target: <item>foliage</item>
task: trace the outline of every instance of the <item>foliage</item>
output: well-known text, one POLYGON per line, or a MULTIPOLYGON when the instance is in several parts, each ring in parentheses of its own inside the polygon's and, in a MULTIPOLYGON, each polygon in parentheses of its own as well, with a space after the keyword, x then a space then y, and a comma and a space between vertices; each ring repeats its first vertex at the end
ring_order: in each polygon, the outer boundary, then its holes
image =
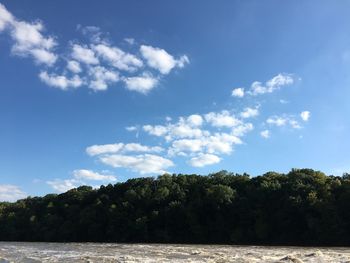
POLYGON ((261 176, 253 177, 222 171, 208 176, 192 175, 163 175, 156 178, 137 178, 113 185, 102 186, 98 189, 83 186, 58 195, 52 194, 41 197, 31 197, 12 203, 0 203, 0 240, 9 241, 102 242, 152 242, 197 243, 253 244, 288 245, 350 245, 350 175, 345 173, 343 177, 327 176, 321 172, 308 169, 293 169, 287 174, 269 172, 261 176))

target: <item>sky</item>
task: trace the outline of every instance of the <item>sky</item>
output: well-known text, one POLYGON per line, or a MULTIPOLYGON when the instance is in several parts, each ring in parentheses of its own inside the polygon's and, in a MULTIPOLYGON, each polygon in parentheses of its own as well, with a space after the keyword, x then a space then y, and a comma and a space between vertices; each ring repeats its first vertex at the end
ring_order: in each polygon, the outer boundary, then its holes
POLYGON ((350 145, 350 31, 349 1, 238 1, 169 1, 159 0, 145 1, 79 0, 75 1, 13 0, 0 0, 0 201, 13 201, 28 196, 40 196, 50 193, 60 193, 82 185, 97 187, 103 184, 122 182, 135 177, 157 176, 164 173, 195 173, 204 175, 222 170, 259 175, 269 171, 286 172, 293 168, 311 168, 335 175, 350 171, 349 149, 350 145))

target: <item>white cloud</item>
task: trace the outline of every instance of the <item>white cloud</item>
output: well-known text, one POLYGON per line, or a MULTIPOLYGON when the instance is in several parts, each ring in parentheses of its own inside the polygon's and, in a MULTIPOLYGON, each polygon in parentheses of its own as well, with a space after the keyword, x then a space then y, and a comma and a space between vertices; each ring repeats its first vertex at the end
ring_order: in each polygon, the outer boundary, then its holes
POLYGON ((300 117, 301 117, 303 121, 307 122, 309 120, 310 116, 311 115, 309 111, 304 111, 300 113, 300 117))
POLYGON ((10 12, 5 8, 5 6, 0 3, 0 32, 4 30, 8 25, 8 24, 13 23, 14 19, 14 18, 10 12))
POLYGON ((203 118, 199 115, 198 114, 194 114, 187 117, 187 123, 191 126, 201 126, 203 122, 203 118))
POLYGON ((259 115, 259 111, 258 108, 250 108, 248 107, 244 109, 245 110, 241 112, 240 115, 243 118, 248 118, 255 117, 259 115))
POLYGON ((201 154, 200 156, 194 157, 190 159, 189 164, 194 167, 203 167, 209 165, 215 164, 220 162, 221 160, 218 156, 211 154, 201 154))
POLYGON ((89 170, 83 169, 79 169, 81 170, 74 170, 73 172, 73 176, 77 179, 93 180, 98 181, 115 181, 117 180, 115 176, 113 175, 108 175, 102 174, 89 170))
POLYGON ((151 147, 143 145, 136 143, 130 143, 126 144, 122 143, 117 143, 115 144, 94 145, 93 145, 86 148, 86 151, 88 155, 92 156, 109 153, 117 153, 124 152, 122 153, 131 152, 159 152, 163 151, 163 148, 156 146, 151 147))
POLYGON ((143 75, 135 77, 128 77, 123 79, 125 83, 128 90, 136 91, 141 93, 146 94, 158 85, 158 79, 154 77, 150 74, 148 73, 144 73, 143 75))
POLYGON ((166 169, 167 169, 175 164, 170 160, 157 155, 147 154, 142 155, 131 156, 125 155, 109 155, 100 157, 100 161, 104 163, 113 167, 121 167, 125 168, 130 169, 141 174, 161 174, 166 173, 166 169))
POLYGON ((129 126, 124 128, 126 129, 126 130, 131 132, 132 131, 137 131, 138 128, 135 126, 129 126))
POLYGON ((301 127, 298 121, 293 118, 295 117, 291 116, 272 116, 268 118, 266 122, 271 125, 279 127, 290 125, 291 128, 296 129, 300 129, 301 127))
POLYGON ((202 151, 204 144, 203 146, 203 141, 199 139, 179 139, 181 140, 177 140, 173 141, 172 146, 169 151, 170 156, 171 155, 179 153, 188 152, 198 152, 202 151))
POLYGON ((208 123, 215 127, 233 127, 238 125, 242 122, 233 115, 231 115, 228 111, 224 110, 219 113, 211 112, 205 115, 205 118, 208 123))
POLYGON ((264 138, 266 139, 270 137, 270 131, 268 130, 264 130, 260 132, 260 135, 264 138))
POLYGON ((232 129, 232 134, 235 136, 241 137, 243 136, 250 131, 251 131, 255 128, 254 127, 252 123, 244 123, 242 124, 241 124, 237 126, 232 129))
POLYGON ((124 41, 131 45, 135 44, 135 39, 133 38, 124 38, 124 41))
POLYGON ((67 65, 67 69, 71 71, 72 72, 77 74, 81 72, 82 70, 79 62, 72 60, 70 61, 68 61, 67 65))
POLYGON ((61 76, 52 74, 51 75, 49 74, 45 71, 44 71, 39 74, 39 78, 46 84, 50 86, 59 88, 63 90, 65 90, 71 87, 74 88, 80 87, 83 83, 83 82, 78 75, 72 76, 74 77, 70 79, 65 76, 61 76))
POLYGON ((32 49, 30 52, 33 56, 35 58, 36 62, 41 63, 48 65, 52 65, 56 62, 57 58, 57 57, 55 54, 44 49, 32 49))
POLYGON ((283 117, 273 116, 271 117, 269 117, 266 122, 269 124, 277 126, 285 126, 287 123, 288 119, 283 117))
POLYGON ((121 70, 131 71, 135 71, 136 69, 141 67, 143 66, 143 62, 135 56, 131 54, 127 53, 116 47, 112 47, 105 44, 99 44, 95 46, 94 45, 94 49, 98 55, 99 56, 103 59, 105 60, 113 66, 121 70))
POLYGON ((274 91, 279 89, 284 86, 288 86, 293 84, 294 83, 294 79, 292 75, 288 74, 279 74, 274 77, 265 83, 265 85, 258 81, 253 82, 251 86, 251 88, 249 92, 250 95, 256 95, 268 93, 272 93, 274 91))
POLYGON ((81 185, 83 183, 75 179, 64 179, 66 180, 59 179, 55 179, 51 181, 47 181, 47 184, 51 186, 56 192, 60 193, 65 192, 71 189, 76 188, 81 185))
POLYGON ((181 122, 177 124, 172 126, 169 126, 169 138, 184 138, 188 137, 190 138, 201 137, 203 134, 202 130, 198 128, 194 128, 187 124, 181 122))
POLYGON ((107 153, 114 153, 118 152, 123 148, 124 144, 122 143, 115 143, 117 144, 112 144, 96 145, 90 146, 86 148, 86 150, 87 154, 91 156, 107 153))
POLYGON ((13 18, 9 21, 10 23, 10 34, 14 42, 12 49, 12 53, 19 56, 25 57, 32 56, 38 64, 45 64, 51 66, 55 63, 57 59, 57 55, 53 53, 53 49, 57 44, 53 37, 47 37, 43 36, 42 31, 44 31, 44 25, 40 22, 32 23, 28 23, 23 21, 19 21, 13 18))
POLYGON ((94 51, 88 47, 77 44, 74 44, 73 43, 71 56, 76 60, 83 63, 88 64, 94 65, 99 64, 99 61, 96 56, 94 51))
POLYGON ((231 96, 237 97, 241 98, 244 97, 245 93, 244 92, 244 88, 236 88, 232 90, 232 92, 231 96))
POLYGON ((142 129, 152 135, 160 137, 161 136, 166 135, 164 134, 168 133, 168 128, 164 126, 160 125, 150 126, 152 125, 144 125, 142 129))
POLYGON ((119 73, 101 66, 96 66, 94 67, 90 67, 89 72, 90 77, 91 75, 91 79, 89 85, 90 88, 96 91, 106 90, 108 87, 108 85, 119 81, 119 73))
POLYGON ((155 47, 143 45, 141 45, 140 50, 141 54, 146 61, 149 66, 158 70, 163 74, 169 74, 171 70, 175 67, 179 67, 181 68, 185 66, 185 65, 189 63, 189 58, 185 55, 183 56, 178 59, 176 59, 171 55, 163 49, 162 49, 155 47))
POLYGON ((234 143, 235 144, 242 144, 242 143, 241 139, 234 135, 226 133, 217 133, 213 135, 203 139, 205 145, 208 153, 225 154, 229 154, 232 152, 234 143))
MULTIPOLYGON (((91 156, 99 155, 98 159, 103 163, 117 168, 119 167, 129 169, 142 174, 149 173, 162 173, 169 167, 174 165, 172 160, 150 153, 158 153, 165 150, 165 154, 169 157, 181 156, 190 159, 186 162, 195 167, 200 167, 211 164, 218 163, 221 159, 220 155, 232 153, 235 145, 242 144, 241 138, 254 128, 253 124, 244 122, 227 111, 222 111, 218 112, 211 112, 207 114, 195 114, 179 117, 176 122, 171 122, 172 118, 167 118, 164 125, 146 125, 142 126, 143 130, 150 135, 160 137, 165 140, 167 146, 164 148, 157 146, 148 146, 135 143, 123 144, 125 143, 98 145, 94 145, 87 148, 86 152, 91 156), (222 127, 228 128, 225 133, 221 131, 222 127), (210 131, 205 128, 210 125, 210 131)), ((137 126, 125 127, 130 131, 137 130, 137 126)))
POLYGON ((289 120, 289 124, 290 124, 292 128, 297 129, 301 129, 302 128, 299 123, 299 122, 293 119, 291 119, 289 120))
POLYGON ((80 25, 78 25, 77 28, 80 32, 81 31, 83 35, 88 37, 93 43, 98 43, 102 41, 102 33, 100 28, 96 26, 86 26, 84 27, 80 25))
POLYGON ((53 65, 58 58, 56 54, 54 54, 53 49, 57 44, 53 37, 47 37, 43 35, 44 27, 42 22, 38 21, 34 23, 30 23, 16 19, 1 3, 0 6, 0 32, 8 27, 10 35, 14 42, 12 49, 12 53, 19 56, 26 57, 30 56, 39 64, 45 64, 49 66, 53 65))
MULTIPOLYGON (((5 32, 9 34, 13 41, 11 50, 12 54, 23 57, 30 57, 40 66, 53 66, 59 60, 67 61, 66 65, 62 64, 53 67, 50 73, 47 68, 41 69, 42 73, 39 75, 42 81, 47 85, 57 87, 64 90, 74 87, 86 86, 96 91, 107 90, 109 86, 121 80, 124 82, 127 89, 146 94, 155 88, 158 84, 163 74, 168 74, 174 68, 182 68, 190 62, 186 55, 176 58, 161 48, 144 45, 140 47, 140 52, 133 54, 125 51, 118 47, 113 45, 100 28, 93 26, 83 27, 78 25, 78 31, 88 37, 87 42, 69 41, 68 51, 62 48, 57 48, 57 50, 62 50, 61 54, 56 54, 56 47, 59 45, 55 37, 45 34, 44 24, 39 20, 32 22, 28 22, 17 19, 6 9, 4 5, 0 4, 0 32, 5 32), (160 73, 151 74, 150 69, 158 69, 160 73), (143 62, 143 58, 148 63, 143 62)), ((123 39, 133 46, 136 42, 132 37, 123 39)), ((135 48, 127 46, 131 49, 135 48)))
MULTIPOLYGON (((0 185, 0 201, 2 201, 13 202, 23 198, 27 197, 27 194, 21 190, 18 186, 13 185, 3 184, 4 185, 0 185)), ((0 19, 2 14, 1 11, 1 3, 0 5, 0 19)))

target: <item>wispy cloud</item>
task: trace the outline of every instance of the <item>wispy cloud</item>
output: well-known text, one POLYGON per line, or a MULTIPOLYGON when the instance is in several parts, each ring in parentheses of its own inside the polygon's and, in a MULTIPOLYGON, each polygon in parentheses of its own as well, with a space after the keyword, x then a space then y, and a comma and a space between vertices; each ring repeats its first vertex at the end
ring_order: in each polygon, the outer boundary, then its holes
POLYGON ((294 129, 298 129, 302 128, 300 124, 295 118, 293 115, 285 115, 279 116, 275 115, 270 117, 266 120, 266 123, 272 126, 282 127, 284 126, 288 126, 294 129))
MULTIPOLYGON (((254 81, 251 85, 249 89, 246 89, 242 87, 233 89, 230 96, 242 98, 243 97, 247 94, 252 96, 263 95, 261 94, 271 93, 284 87, 289 86, 295 83, 296 82, 296 78, 294 75, 286 73, 279 73, 279 74, 275 76, 269 80, 264 83, 259 81, 254 81)), ((285 101, 281 99, 281 103, 285 103, 285 101)))
POLYGON ((117 180, 115 176, 113 175, 109 175, 103 174, 89 170, 85 169, 82 169, 78 170, 74 170, 73 172, 73 176, 77 179, 89 180, 100 181, 112 181, 112 182, 117 180))

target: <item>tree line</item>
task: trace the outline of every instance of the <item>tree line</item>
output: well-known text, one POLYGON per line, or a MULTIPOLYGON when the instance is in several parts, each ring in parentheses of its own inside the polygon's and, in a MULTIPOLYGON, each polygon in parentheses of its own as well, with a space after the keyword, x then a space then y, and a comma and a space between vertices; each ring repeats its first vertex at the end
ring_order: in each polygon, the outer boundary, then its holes
POLYGON ((98 190, 88 186, 82 186, 68 191, 62 194, 49 194, 43 197, 29 197, 13 203, 0 202, 0 241, 98 242, 144 242, 167 243, 208 243, 231 244, 292 245, 350 245, 350 173, 339 176, 328 176, 321 172, 308 169, 293 169, 287 174, 269 172, 260 176, 252 177, 245 173, 239 174, 222 171, 204 176, 193 174, 189 175, 179 174, 165 174, 158 177, 137 178, 113 185, 101 186, 98 190))

